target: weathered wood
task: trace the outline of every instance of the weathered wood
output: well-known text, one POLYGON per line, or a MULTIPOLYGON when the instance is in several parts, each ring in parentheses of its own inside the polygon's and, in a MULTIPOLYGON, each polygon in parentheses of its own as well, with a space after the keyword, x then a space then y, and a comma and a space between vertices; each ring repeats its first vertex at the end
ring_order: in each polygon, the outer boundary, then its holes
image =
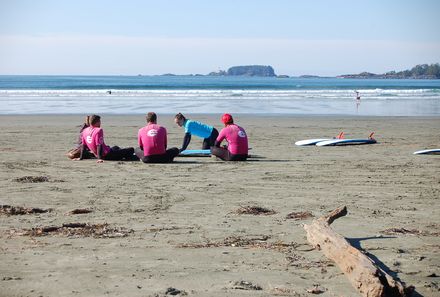
POLYGON ((316 219, 309 225, 304 225, 307 235, 308 241, 316 248, 321 250, 325 256, 335 262, 362 296, 369 297, 397 297, 410 296, 414 290, 414 287, 406 287, 401 283, 393 278, 388 274, 375 265, 374 261, 357 249, 352 246, 344 237, 334 231, 330 226, 333 221, 347 214, 346 206, 336 209, 326 216, 316 219))

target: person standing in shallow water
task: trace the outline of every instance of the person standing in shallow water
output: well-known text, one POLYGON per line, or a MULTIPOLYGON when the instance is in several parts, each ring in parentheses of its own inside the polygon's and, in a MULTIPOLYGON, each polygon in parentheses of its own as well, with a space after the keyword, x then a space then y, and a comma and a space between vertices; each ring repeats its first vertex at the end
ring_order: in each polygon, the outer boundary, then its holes
POLYGON ((235 124, 231 115, 229 114, 224 114, 221 119, 225 127, 221 131, 215 142, 215 145, 211 149, 211 154, 218 157, 223 160, 228 161, 243 161, 247 160, 248 156, 248 139, 245 130, 241 127, 235 124), (227 148, 221 148, 221 142, 226 139, 228 144, 227 148))
POLYGON ((134 154, 134 148, 131 147, 122 149, 117 146, 111 147, 105 144, 104 139, 104 133, 101 127, 101 117, 98 115, 92 115, 89 120, 91 125, 82 131, 82 136, 81 153, 79 158, 73 160, 80 160, 84 159, 84 152, 86 147, 96 156, 98 163, 102 163, 105 160, 138 160, 134 154))
POLYGON ((179 148, 172 148, 167 150, 167 132, 165 128, 157 124, 157 115, 153 112, 149 112, 146 117, 147 125, 139 130, 138 135, 138 141, 139 147, 135 151, 136 155, 139 159, 145 163, 169 163, 173 161, 175 157, 179 154, 179 148))
POLYGON ((218 131, 214 127, 204 124, 200 122, 191 120, 186 118, 183 114, 179 113, 175 115, 174 122, 180 127, 184 127, 185 131, 185 135, 183 141, 182 147, 181 147, 180 151, 184 151, 188 146, 191 140, 191 136, 194 135, 203 138, 203 142, 202 149, 209 149, 213 146, 218 135, 218 131))

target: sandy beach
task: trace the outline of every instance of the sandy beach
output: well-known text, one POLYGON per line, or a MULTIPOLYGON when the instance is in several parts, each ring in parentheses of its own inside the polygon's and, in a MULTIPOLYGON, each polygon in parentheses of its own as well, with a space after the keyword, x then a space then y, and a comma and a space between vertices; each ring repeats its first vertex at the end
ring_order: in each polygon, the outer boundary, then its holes
MULTIPOLYGON (((323 292, 320 296, 359 296, 341 271, 319 251, 309 246, 302 226, 340 206, 347 205, 349 214, 333 223, 333 228, 356 246, 363 249, 384 268, 407 284, 415 286, 419 296, 440 296, 440 156, 416 156, 411 153, 417 150, 440 147, 440 117, 416 117, 236 116, 236 122, 245 128, 249 136, 252 157, 249 161, 227 163, 211 158, 177 158, 175 163, 147 165, 140 162, 106 162, 98 165, 95 160, 71 161, 64 155, 74 144, 83 116, 0 116, 0 188, 0 296, 248 296, 314 296, 306 291, 318 286, 323 292), (348 138, 367 137, 373 130, 378 143, 373 145, 336 147, 296 147, 293 142, 303 139, 335 136, 343 130, 348 138), (46 210, 40 213, 9 214, 5 205, 46 210), (240 211, 250 207, 260 207, 269 210, 264 214, 245 214, 240 211), (92 211, 73 215, 75 209, 92 211)), ((144 116, 103 116, 103 124, 107 145, 136 146, 138 129, 144 125, 144 116)), ((158 122, 168 128, 168 145, 180 147, 184 131, 173 124, 172 115, 159 115, 158 122)), ((190 118, 220 127, 219 115, 194 115, 190 118)), ((199 149, 203 140, 194 137, 189 148, 199 149)))

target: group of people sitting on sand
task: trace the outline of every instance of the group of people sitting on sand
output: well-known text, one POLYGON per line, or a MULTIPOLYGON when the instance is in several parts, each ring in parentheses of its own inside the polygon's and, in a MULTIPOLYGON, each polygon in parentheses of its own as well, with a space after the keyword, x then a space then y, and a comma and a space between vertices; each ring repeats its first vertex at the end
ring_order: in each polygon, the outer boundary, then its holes
POLYGON ((174 147, 167 150, 167 129, 157 124, 157 115, 153 112, 149 112, 146 116, 146 126, 139 129, 138 136, 138 148, 129 147, 124 149, 117 146, 111 147, 105 144, 103 130, 101 126, 101 117, 98 115, 87 116, 85 122, 81 127, 78 143, 78 147, 69 151, 68 157, 74 160, 80 160, 92 158, 96 158, 98 163, 102 163, 105 160, 124 160, 131 161, 140 160, 146 163, 170 163, 183 151, 187 149, 193 135, 203 139, 203 144, 202 149, 210 149, 212 155, 226 161, 245 161, 248 157, 248 139, 245 130, 241 127, 235 124, 231 114, 224 114, 221 119, 224 127, 220 132, 212 126, 196 121, 188 119, 181 113, 175 115, 174 120, 177 125, 185 129, 185 134, 181 149, 174 147), (226 140, 227 145, 221 146, 222 140, 226 140))

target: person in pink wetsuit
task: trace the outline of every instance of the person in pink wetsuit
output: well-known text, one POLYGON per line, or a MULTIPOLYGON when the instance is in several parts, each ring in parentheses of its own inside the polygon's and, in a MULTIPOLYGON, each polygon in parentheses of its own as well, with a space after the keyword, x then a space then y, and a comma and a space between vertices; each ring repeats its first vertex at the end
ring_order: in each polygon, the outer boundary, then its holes
POLYGON ((117 146, 111 147, 105 144, 104 139, 104 133, 101 127, 101 117, 97 115, 92 115, 90 118, 90 126, 84 129, 81 136, 82 140, 80 157, 74 160, 80 160, 84 159, 84 152, 86 147, 96 156, 98 163, 102 163, 105 160, 137 160, 134 154, 134 148, 131 147, 122 149, 117 146))
POLYGON ((172 148, 167 150, 167 132, 165 128, 157 124, 157 115, 153 112, 149 112, 146 117, 147 125, 139 130, 138 135, 138 141, 139 147, 135 151, 136 156, 145 163, 168 163, 172 162, 175 157, 179 154, 179 148, 172 148))
POLYGON ((220 132, 215 142, 214 147, 211 147, 211 154, 216 156, 226 161, 243 161, 247 160, 248 156, 248 139, 245 130, 241 127, 235 124, 231 115, 229 114, 224 114, 221 119, 225 126, 220 132), (220 147, 223 140, 227 140, 228 144, 227 148, 220 147))

